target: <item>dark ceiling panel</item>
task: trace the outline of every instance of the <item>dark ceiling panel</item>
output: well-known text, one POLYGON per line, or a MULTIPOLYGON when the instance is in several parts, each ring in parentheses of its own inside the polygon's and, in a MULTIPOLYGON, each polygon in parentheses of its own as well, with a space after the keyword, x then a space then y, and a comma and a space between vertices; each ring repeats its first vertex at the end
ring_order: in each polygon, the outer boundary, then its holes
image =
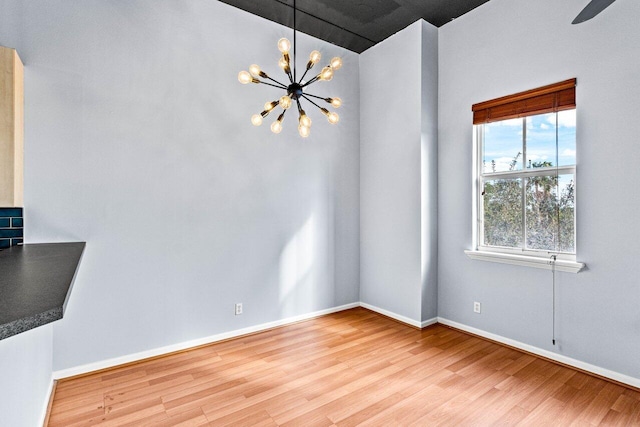
MULTIPOLYGON (((359 53, 385 39, 421 18, 436 26, 441 26, 490 0, 296 0, 296 26, 299 31, 359 53)), ((272 21, 293 28, 293 0, 219 0, 272 21)))
POLYGON ((393 0, 342 1, 330 0, 297 0, 297 8, 298 12, 320 17, 329 25, 336 26, 357 34, 376 43, 381 41, 420 18, 409 10, 400 6, 393 0))
POLYGON ((439 27, 487 2, 489 0, 466 0, 462 1, 458 0, 395 0, 396 2, 418 14, 422 18, 433 25, 439 27))
POLYGON ((364 24, 375 21, 381 16, 390 14, 399 9, 400 7, 394 0, 345 1, 325 0, 307 1, 299 0, 297 7, 303 6, 305 9, 314 11, 310 8, 314 5, 321 6, 326 10, 335 11, 338 16, 354 20, 364 24))

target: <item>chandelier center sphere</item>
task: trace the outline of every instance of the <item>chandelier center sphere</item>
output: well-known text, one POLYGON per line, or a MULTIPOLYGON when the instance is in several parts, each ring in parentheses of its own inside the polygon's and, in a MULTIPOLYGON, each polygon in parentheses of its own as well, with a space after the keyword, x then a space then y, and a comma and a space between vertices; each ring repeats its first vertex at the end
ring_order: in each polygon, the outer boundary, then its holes
POLYGON ((293 100, 297 100, 302 98, 303 94, 303 87, 298 83, 293 83, 288 86, 287 91, 288 94, 293 100))

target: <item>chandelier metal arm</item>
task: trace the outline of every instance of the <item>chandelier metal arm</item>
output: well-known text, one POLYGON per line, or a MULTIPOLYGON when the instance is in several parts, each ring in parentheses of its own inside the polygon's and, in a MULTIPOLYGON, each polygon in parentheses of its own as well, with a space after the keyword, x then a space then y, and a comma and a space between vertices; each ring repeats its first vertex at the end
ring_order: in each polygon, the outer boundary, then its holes
POLYGON ((290 82, 290 83, 294 83, 293 75, 292 74, 290 69, 289 67, 289 71, 284 71, 288 78, 290 82))
POLYGON ((296 100, 298 112, 298 120, 300 123, 300 119, 302 115, 304 110, 303 110, 299 99, 297 98, 296 100))
POLYGON ((316 76, 309 81, 302 85, 303 88, 314 83, 320 79, 320 77, 318 76, 316 76))
MULTIPOLYGON (((279 89, 285 89, 288 87, 279 83, 279 86, 274 84, 269 83, 264 81, 258 81, 259 84, 262 84, 278 88, 279 89)), ((277 81, 276 83, 278 83, 277 81)))
POLYGON ((327 101, 327 98, 326 97, 322 97, 308 93, 305 93, 306 96, 310 96, 315 98, 320 99, 324 101, 327 101))
POLYGON ((327 118, 329 122, 329 123, 334 124, 338 123, 339 119, 339 115, 334 112, 331 112, 327 109, 320 106, 305 95, 302 95, 305 99, 318 108, 327 118))
POLYGON ((300 83, 301 82, 305 79, 304 78, 308 72, 311 68, 307 68, 304 73, 300 79, 300 83))
MULTIPOLYGON (((312 104, 321 110, 323 110, 323 107, 320 106, 312 100, 310 99, 306 96, 310 94, 303 94, 302 97, 304 98, 312 104)), ((323 99, 322 97, 321 99, 323 99)))
POLYGON ((268 76, 266 78, 278 84, 281 88, 285 88, 286 89, 287 87, 288 86, 268 76))

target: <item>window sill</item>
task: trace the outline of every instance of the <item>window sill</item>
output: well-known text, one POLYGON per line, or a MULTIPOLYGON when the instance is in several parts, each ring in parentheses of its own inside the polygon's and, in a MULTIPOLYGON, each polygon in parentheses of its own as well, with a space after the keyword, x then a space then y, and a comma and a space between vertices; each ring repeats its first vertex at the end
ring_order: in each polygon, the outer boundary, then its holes
MULTIPOLYGON (((553 270, 548 258, 540 258, 532 256, 510 254, 495 252, 472 250, 464 250, 465 254, 471 259, 485 261, 530 267, 549 270, 553 270)), ((583 263, 565 260, 557 260, 555 264, 556 271, 560 271, 572 273, 577 273, 587 266, 583 263)))

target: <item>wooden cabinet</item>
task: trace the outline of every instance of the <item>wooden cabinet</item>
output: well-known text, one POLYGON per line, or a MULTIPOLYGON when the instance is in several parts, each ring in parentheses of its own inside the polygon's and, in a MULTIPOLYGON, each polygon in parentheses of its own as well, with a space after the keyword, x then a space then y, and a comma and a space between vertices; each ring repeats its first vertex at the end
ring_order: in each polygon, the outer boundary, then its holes
POLYGON ((24 151, 23 146, 24 122, 23 65, 16 51, 5 47, 0 47, 0 207, 14 207, 23 206, 23 163, 24 151))

